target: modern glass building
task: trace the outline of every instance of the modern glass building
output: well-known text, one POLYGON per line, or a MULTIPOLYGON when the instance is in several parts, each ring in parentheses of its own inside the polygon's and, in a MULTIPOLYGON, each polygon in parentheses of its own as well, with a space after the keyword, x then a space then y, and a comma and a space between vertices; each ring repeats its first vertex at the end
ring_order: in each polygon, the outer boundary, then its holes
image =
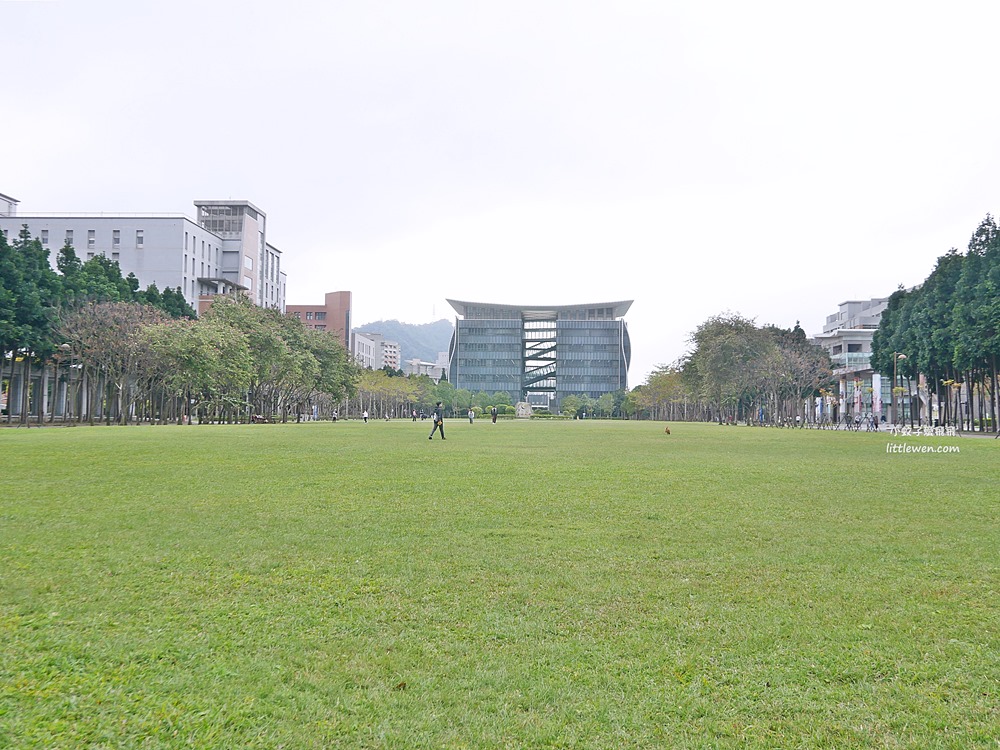
POLYGON ((521 306, 448 300, 458 315, 449 353, 449 380, 456 388, 489 393, 507 391, 514 402, 523 401, 557 410, 562 399, 569 395, 584 395, 595 399, 606 393, 627 389, 627 372, 631 355, 631 346, 624 318, 633 301, 557 306, 521 306))

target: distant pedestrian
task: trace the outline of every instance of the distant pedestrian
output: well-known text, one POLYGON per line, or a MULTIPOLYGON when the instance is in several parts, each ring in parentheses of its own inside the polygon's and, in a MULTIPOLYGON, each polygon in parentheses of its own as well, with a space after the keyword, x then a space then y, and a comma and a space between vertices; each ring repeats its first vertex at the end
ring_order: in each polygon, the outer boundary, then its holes
POLYGON ((440 430, 441 438, 443 441, 445 438, 443 423, 443 413, 442 402, 438 401, 432 415, 432 429, 428 439, 432 441, 435 431, 440 430))
POLYGON ((475 414, 474 410, 470 407, 468 411, 468 418, 471 425, 474 421, 475 414))
POLYGON ((412 417, 412 421, 415 422, 417 421, 417 413, 415 409, 414 408, 411 412, 412 417))
POLYGON ((496 406, 492 406, 491 409, 491 415, 492 423, 495 424, 497 420, 498 412, 498 410, 496 406))
POLYGON ((367 410, 364 410, 362 415, 364 423, 368 423, 369 414, 367 410))

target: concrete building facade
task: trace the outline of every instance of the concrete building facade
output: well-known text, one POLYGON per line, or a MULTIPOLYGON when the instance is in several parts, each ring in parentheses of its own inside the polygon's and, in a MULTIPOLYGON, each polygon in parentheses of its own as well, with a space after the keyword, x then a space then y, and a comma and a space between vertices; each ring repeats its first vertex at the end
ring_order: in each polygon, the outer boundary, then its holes
POLYGON ((428 362, 415 358, 407 360, 402 364, 402 369, 405 375, 428 375, 436 384, 446 375, 449 369, 448 352, 439 352, 436 362, 428 362))
POLYGON ((286 313, 301 320, 306 327, 318 330, 326 330, 336 335, 347 351, 351 351, 352 299, 352 294, 349 290, 326 293, 323 305, 286 305, 286 313))
POLYGON ((854 421, 857 417, 864 421, 876 415, 883 421, 901 421, 909 412, 909 405, 905 398, 897 399, 898 415, 892 413, 892 373, 885 374, 874 371, 871 365, 872 339, 888 303, 888 298, 875 298, 868 300, 854 300, 841 303, 837 312, 827 317, 821 334, 813 338, 813 342, 823 347, 830 355, 833 371, 838 383, 837 392, 827 405, 820 407, 829 411, 823 415, 830 422, 854 421))
POLYGON ((400 369, 400 348, 397 342, 387 341, 382 334, 373 332, 359 332, 353 332, 351 350, 357 363, 363 368, 378 370, 388 366, 396 370, 400 369))
POLYGON ((525 306, 448 300, 458 315, 449 353, 449 380, 456 388, 489 393, 506 391, 514 402, 524 401, 556 411, 563 398, 570 395, 598 398, 603 394, 628 389, 627 372, 631 355, 631 344, 624 318, 633 301, 554 306, 525 306))
POLYGON ((134 273, 143 289, 153 283, 161 290, 168 288, 180 289, 186 301, 200 313, 208 307, 215 296, 244 291, 257 305, 284 310, 287 279, 281 268, 281 252, 266 240, 266 214, 248 201, 195 201, 196 219, 177 214, 34 214, 0 216, 0 228, 10 241, 27 225, 29 233, 50 251, 50 260, 54 268, 60 249, 66 244, 72 245, 78 257, 84 261, 100 254, 118 263, 124 276, 134 273))

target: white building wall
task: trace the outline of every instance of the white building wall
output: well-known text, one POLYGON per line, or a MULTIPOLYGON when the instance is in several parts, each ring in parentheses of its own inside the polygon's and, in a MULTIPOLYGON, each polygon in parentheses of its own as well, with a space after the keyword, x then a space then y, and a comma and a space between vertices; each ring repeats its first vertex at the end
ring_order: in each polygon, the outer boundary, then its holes
POLYGON ((0 230, 7 231, 9 241, 15 239, 23 224, 27 224, 31 237, 41 239, 44 247, 49 250, 50 263, 55 270, 59 251, 69 239, 81 262, 100 254, 118 262, 124 277, 134 272, 143 289, 154 283, 161 290, 168 288, 180 288, 187 302, 195 307, 198 293, 196 280, 201 263, 208 269, 215 266, 219 239, 184 216, 162 217, 97 217, 66 217, 20 216, 15 219, 0 216, 0 230), (205 242, 205 255, 201 256, 195 249, 205 242))
POLYGON ((381 358, 381 337, 377 334, 374 335, 357 332, 354 335, 353 354, 357 363, 362 367, 374 370, 380 369, 382 366, 379 361, 381 358))
POLYGON ((23 225, 27 224, 32 237, 41 239, 55 270, 59 252, 71 231, 74 250, 82 262, 99 254, 118 262, 123 276, 134 273, 143 289, 154 283, 161 291, 167 288, 179 288, 188 304, 197 309, 199 297, 218 293, 219 285, 198 279, 224 279, 247 288, 247 294, 259 305, 284 310, 287 278, 281 267, 281 252, 264 240, 264 214, 260 213, 259 218, 245 217, 242 235, 231 239, 220 237, 184 215, 37 215, 4 216, 0 210, 0 228, 11 242, 16 239, 23 225))
POLYGON ((423 361, 417 358, 406 360, 403 365, 403 371, 405 375, 427 375, 436 383, 440 381, 448 369, 448 363, 432 363, 423 361))

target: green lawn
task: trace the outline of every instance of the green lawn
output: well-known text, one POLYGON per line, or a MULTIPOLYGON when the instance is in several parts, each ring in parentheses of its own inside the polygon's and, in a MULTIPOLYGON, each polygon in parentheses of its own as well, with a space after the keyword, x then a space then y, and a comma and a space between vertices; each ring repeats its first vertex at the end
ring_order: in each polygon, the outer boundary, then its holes
POLYGON ((27 748, 767 748, 999 748, 1000 725, 1000 441, 672 424, 667 436, 662 423, 451 420, 445 442, 427 440, 430 422, 176 427, 4 429, 0 435, 0 747, 27 748), (886 444, 958 445, 960 454, 887 454, 886 444))

